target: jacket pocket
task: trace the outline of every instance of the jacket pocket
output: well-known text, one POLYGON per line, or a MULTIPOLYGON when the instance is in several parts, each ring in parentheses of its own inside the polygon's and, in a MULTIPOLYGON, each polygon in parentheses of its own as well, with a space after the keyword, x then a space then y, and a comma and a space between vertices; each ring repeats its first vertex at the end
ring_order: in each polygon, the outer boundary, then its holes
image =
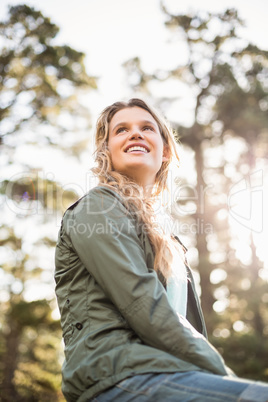
POLYGON ((74 325, 72 324, 70 325, 66 328, 67 329, 63 331, 63 337, 65 346, 67 346, 70 341, 72 338, 74 331, 74 325))

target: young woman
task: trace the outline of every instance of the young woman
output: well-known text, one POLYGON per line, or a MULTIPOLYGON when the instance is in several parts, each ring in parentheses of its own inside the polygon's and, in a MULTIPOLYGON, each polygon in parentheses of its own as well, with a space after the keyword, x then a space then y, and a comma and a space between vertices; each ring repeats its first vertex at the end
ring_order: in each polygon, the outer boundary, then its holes
POLYGON ((268 385, 238 379, 226 365, 220 355, 207 340, 204 320, 194 285, 192 274, 183 256, 185 249, 177 237, 165 235, 154 218, 153 202, 165 187, 169 164, 173 156, 177 156, 172 134, 163 120, 142 100, 132 99, 128 102, 118 102, 106 108, 98 120, 96 134, 96 157, 97 167, 93 170, 99 179, 99 185, 93 189, 67 209, 63 217, 56 250, 56 292, 60 309, 65 349, 65 361, 63 367, 63 392, 68 402, 83 401, 225 401, 268 401, 268 385))

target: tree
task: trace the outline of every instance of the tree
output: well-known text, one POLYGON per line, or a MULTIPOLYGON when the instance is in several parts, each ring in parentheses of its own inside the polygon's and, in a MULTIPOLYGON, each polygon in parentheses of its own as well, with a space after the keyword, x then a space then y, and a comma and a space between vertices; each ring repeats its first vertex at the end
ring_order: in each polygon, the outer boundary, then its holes
MULTIPOLYGON (((172 39, 178 37, 177 66, 167 71, 157 69, 153 72, 143 71, 142 61, 137 57, 126 62, 125 67, 134 90, 153 96, 149 89, 159 86, 164 90, 167 82, 171 81, 175 87, 176 81, 193 96, 192 122, 188 126, 178 123, 182 104, 178 102, 180 96, 162 95, 156 102, 167 115, 169 108, 177 106, 178 120, 173 124, 181 136, 181 143, 195 152, 196 179, 194 191, 196 204, 195 211, 189 219, 209 225, 213 229, 210 234, 201 228, 194 233, 188 233, 192 238, 191 243, 196 245, 202 292, 202 303, 208 325, 209 333, 214 333, 213 341, 226 347, 225 336, 231 342, 244 333, 247 340, 254 339, 259 340, 259 348, 255 352, 260 362, 254 365, 238 364, 235 354, 226 352, 230 365, 236 367, 240 375, 268 380, 265 359, 267 352, 260 340, 267 336, 267 316, 265 311, 267 284, 261 276, 263 265, 257 254, 258 243, 254 243, 254 232, 248 226, 248 243, 245 247, 249 258, 237 254, 237 242, 230 226, 230 211, 233 205, 228 205, 228 196, 232 188, 244 180, 254 186, 254 170, 259 168, 257 161, 267 156, 267 148, 260 145, 267 142, 268 105, 267 70, 268 53, 242 40, 237 33, 244 25, 235 9, 229 9, 222 13, 197 12, 190 14, 172 14, 162 3, 162 9, 166 18, 165 24, 172 34, 172 39), (187 55, 187 62, 180 61, 179 56, 182 42, 184 51, 187 55)), ((192 186, 185 186, 184 190, 192 203, 192 186)), ((179 220, 186 219, 179 215, 179 220)), ((179 199, 177 205, 183 204, 179 199)))
POLYGON ((46 150, 57 149, 57 155, 65 154, 66 164, 70 155, 77 157, 87 144, 90 125, 90 116, 87 109, 81 104, 80 95, 96 88, 96 79, 86 73, 84 63, 84 54, 64 45, 56 45, 55 40, 59 28, 40 12, 23 4, 9 9, 8 18, 0 24, 0 31, 2 37, 0 59, 0 159, 2 166, 1 172, 0 203, 1 213, 0 242, 1 247, 0 264, 1 333, 0 338, 0 353, 1 401, 58 401, 63 400, 60 390, 60 365, 62 358, 60 323, 54 316, 56 307, 54 295, 53 270, 53 256, 57 232, 55 220, 69 204, 77 198, 77 194, 71 189, 64 190, 59 181, 41 174, 43 166, 47 160, 34 165, 29 157, 22 162, 16 162, 16 153, 20 147, 46 150))
POLYGON ((88 111, 77 101, 78 89, 96 88, 96 82, 95 78, 88 76, 83 63, 84 54, 73 49, 68 46, 56 46, 53 42, 59 30, 55 24, 51 23, 49 18, 45 17, 39 12, 25 5, 10 7, 8 19, 0 24, 1 35, 4 39, 1 51, 0 64, 1 81, 0 86, 1 101, 0 105, 1 139, 7 145, 12 145, 7 142, 7 137, 21 132, 24 127, 30 123, 34 126, 44 124, 56 127, 57 139, 53 137, 50 130, 46 130, 45 137, 49 144, 54 144, 60 139, 59 134, 67 131, 62 118, 72 115, 72 128, 74 132, 76 120, 85 118, 84 127, 88 128, 88 111))

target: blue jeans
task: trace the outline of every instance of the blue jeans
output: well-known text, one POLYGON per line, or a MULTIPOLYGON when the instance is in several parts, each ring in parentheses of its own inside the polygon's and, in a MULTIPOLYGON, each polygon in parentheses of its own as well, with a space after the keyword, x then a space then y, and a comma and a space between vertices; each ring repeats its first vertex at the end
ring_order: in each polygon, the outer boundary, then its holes
POLYGON ((147 402, 186 402, 190 401, 203 402, 262 402, 268 402, 268 384, 260 382, 251 381, 234 377, 226 377, 195 371, 190 372, 179 372, 172 374, 148 374, 136 375, 120 382, 111 388, 92 399, 93 402, 126 402, 130 401, 147 402))

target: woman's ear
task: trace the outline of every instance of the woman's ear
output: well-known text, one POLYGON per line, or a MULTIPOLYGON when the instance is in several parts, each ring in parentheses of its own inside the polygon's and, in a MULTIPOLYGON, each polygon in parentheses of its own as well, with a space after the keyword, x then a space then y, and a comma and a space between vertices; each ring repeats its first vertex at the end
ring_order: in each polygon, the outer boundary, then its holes
POLYGON ((162 162, 166 162, 169 161, 171 154, 170 148, 166 145, 164 145, 163 151, 162 162))

